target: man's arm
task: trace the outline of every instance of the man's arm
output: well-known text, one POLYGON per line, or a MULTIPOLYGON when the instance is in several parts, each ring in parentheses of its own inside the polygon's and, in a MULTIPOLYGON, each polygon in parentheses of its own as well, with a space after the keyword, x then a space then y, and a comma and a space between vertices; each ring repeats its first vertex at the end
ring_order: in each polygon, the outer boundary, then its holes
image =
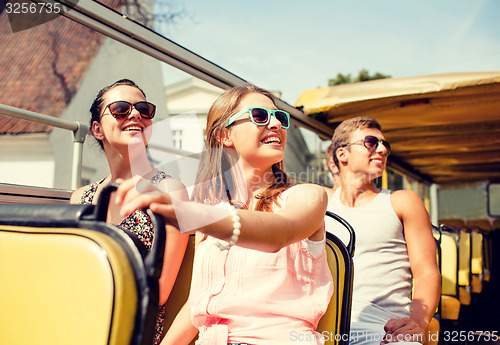
POLYGON ((440 291, 440 274, 437 263, 436 254, 436 245, 433 235, 429 216, 418 194, 411 191, 397 191, 392 194, 391 201, 394 208, 403 225, 413 279, 413 285, 412 310, 409 318, 389 320, 385 327, 387 334, 391 334, 392 341, 397 341, 397 335, 414 334, 421 338, 416 340, 425 342, 427 327, 434 314, 439 301, 440 291))

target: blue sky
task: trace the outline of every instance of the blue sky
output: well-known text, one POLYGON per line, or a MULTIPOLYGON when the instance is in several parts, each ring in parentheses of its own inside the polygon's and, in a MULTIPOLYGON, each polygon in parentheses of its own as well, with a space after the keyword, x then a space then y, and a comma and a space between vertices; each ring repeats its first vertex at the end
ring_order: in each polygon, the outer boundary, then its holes
POLYGON ((301 91, 327 86, 328 80, 340 73, 356 76, 363 67, 372 74, 378 72, 397 77, 415 76, 439 73, 484 71, 500 71, 500 0, 314 0, 297 2, 292 0, 254 0, 250 1, 204 0, 168 0, 173 4, 183 8, 190 15, 163 32, 166 37, 260 87, 281 91, 283 99, 293 105, 301 91))

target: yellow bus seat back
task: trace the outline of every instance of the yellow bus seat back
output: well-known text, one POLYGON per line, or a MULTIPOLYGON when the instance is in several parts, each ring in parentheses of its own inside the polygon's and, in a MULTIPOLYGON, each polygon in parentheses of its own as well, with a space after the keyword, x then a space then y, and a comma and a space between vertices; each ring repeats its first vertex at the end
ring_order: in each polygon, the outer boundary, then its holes
MULTIPOLYGON (((352 258, 353 252, 349 250, 341 240, 331 233, 327 233, 326 244, 327 261, 331 272, 334 284, 334 291, 327 310, 319 322, 317 330, 324 338, 326 345, 335 344, 349 344, 349 339, 352 293, 353 275, 353 265, 352 258)), ((328 216, 337 220, 348 229, 351 234, 350 247, 353 251, 355 239, 354 236, 354 231, 348 223, 337 215, 327 212, 328 216)))
POLYGON ((448 219, 439 221, 443 223, 443 228, 453 231, 458 237, 458 247, 459 251, 458 258, 458 284, 460 288, 458 296, 461 304, 465 305, 469 305, 471 301, 470 291, 471 293, 471 254, 472 250, 471 243, 471 237, 470 230, 465 227, 465 222, 460 219, 448 219))
POLYGON ((470 285, 470 276, 471 248, 470 244, 471 242, 471 238, 470 233, 461 229, 459 237, 459 285, 466 287, 470 285))
POLYGON ((471 265, 471 272, 472 276, 471 281, 471 293, 482 293, 483 262, 483 235, 475 229, 471 233, 472 250, 471 265))
POLYGON ((0 297, 2 308, 0 319, 0 333, 3 341, 7 344, 124 344, 128 343, 133 329, 137 303, 137 289, 134 276, 123 249, 107 235, 83 229, 61 228, 37 228, 6 226, 0 226, 0 297))
POLYGON ((488 232, 491 231, 491 225, 488 219, 478 219, 476 220, 471 220, 467 222, 472 231, 471 234, 472 247, 471 270, 472 277, 471 284, 471 292, 476 293, 482 293, 483 281, 489 281, 489 270, 490 266, 488 262, 487 236, 488 232))
POLYGON ((476 231, 471 232, 472 238, 472 248, 471 269, 471 273, 477 275, 483 275, 483 249, 482 251, 483 244, 483 235, 476 231))
POLYGON ((458 237, 455 233, 451 233, 446 231, 441 231, 441 238, 440 246, 441 254, 441 278, 442 276, 441 308, 440 315, 442 320, 457 320, 459 315, 460 307, 458 279, 458 237))
POLYGON ((491 274, 493 258, 493 247, 492 240, 489 233, 487 235, 483 236, 483 251, 484 255, 483 256, 484 260, 483 281, 488 282, 489 282, 491 278, 491 274))
POLYGON ((472 252, 471 243, 471 233, 464 228, 460 230, 459 239, 459 284, 460 288, 459 295, 460 303, 464 305, 470 305, 471 301, 471 250, 472 252))
POLYGON ((17 345, 32 344, 71 345, 88 344, 125 345, 150 345, 153 340, 158 310, 159 292, 158 280, 161 274, 165 244, 165 226, 162 218, 146 210, 155 227, 154 241, 149 253, 135 235, 105 222, 110 193, 116 189, 116 185, 109 185, 103 189, 97 205, 33 204, 0 204, 0 335, 2 344, 17 345))
POLYGON ((458 251, 457 242, 454 234, 443 232, 441 239, 441 264, 442 286, 442 294, 452 296, 458 297, 457 284, 458 286, 458 251))

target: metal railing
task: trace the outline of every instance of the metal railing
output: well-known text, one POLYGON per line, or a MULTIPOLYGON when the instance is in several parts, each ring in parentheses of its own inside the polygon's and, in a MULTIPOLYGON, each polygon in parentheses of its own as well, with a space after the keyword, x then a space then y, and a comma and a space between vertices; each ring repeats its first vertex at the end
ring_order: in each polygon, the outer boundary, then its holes
MULTIPOLYGON (((8 116, 22 119, 63 129, 68 130, 73 132, 73 151, 71 185, 71 189, 75 190, 80 187, 82 167, 83 144, 88 134, 90 135, 89 126, 77 121, 70 121, 22 109, 6 105, 0 104, 0 114, 8 116)), ((200 159, 201 155, 200 153, 195 153, 175 148, 158 145, 148 144, 151 149, 176 155, 196 159, 200 159)))
POLYGON ((75 121, 70 121, 22 109, 6 105, 0 104, 0 114, 18 118, 51 126, 71 131, 73 132, 73 154, 72 165, 71 188, 75 189, 79 187, 81 179, 82 163, 83 144, 89 129, 88 125, 75 121))
MULTIPOLYGON (((97 2, 90 0, 80 0, 76 2, 68 0, 55 0, 59 3, 64 5, 68 11, 64 11, 62 15, 72 20, 88 27, 112 39, 125 44, 143 53, 168 64, 191 75, 206 81, 213 85, 226 89, 230 87, 245 84, 245 80, 164 37, 115 11, 97 2)), ((74 139, 72 166, 71 189, 79 188, 81 179, 83 143, 89 130, 88 125, 75 121, 70 121, 9 106, 0 104, 0 114, 19 118, 44 124, 72 131, 74 139)), ((330 138, 334 129, 308 116, 284 101, 278 100, 278 107, 289 112, 294 123, 314 132, 323 138, 330 138)), ((187 157, 198 158, 198 154, 161 146, 154 149, 187 157)), ((41 0, 47 2, 52 2, 52 0, 41 0)))

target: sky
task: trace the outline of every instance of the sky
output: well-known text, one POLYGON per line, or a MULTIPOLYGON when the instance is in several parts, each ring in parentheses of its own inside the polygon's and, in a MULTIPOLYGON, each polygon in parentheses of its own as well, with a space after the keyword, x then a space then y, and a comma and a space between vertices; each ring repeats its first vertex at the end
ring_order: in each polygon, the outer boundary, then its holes
POLYGON ((283 100, 293 105, 302 91, 328 86, 328 79, 336 77, 338 73, 349 74, 354 78, 363 67, 371 74, 378 72, 390 75, 394 78, 442 73, 489 71, 500 71, 500 0, 311 0, 307 1, 279 0, 250 0, 246 1, 208 0, 165 0, 177 9, 184 9, 185 15, 177 23, 161 31, 166 37, 255 85, 274 91, 281 91, 283 100))

